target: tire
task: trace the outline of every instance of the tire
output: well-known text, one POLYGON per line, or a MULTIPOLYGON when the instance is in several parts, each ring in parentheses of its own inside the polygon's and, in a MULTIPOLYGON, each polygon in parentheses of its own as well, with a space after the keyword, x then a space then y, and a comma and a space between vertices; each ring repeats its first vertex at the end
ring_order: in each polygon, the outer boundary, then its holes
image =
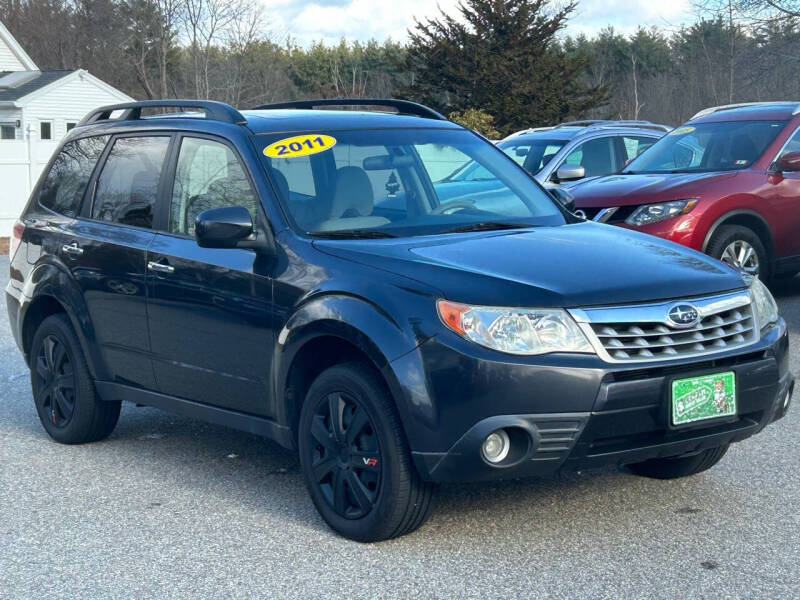
POLYGON ((707 254, 732 266, 743 269, 752 275, 756 275, 763 281, 768 281, 770 276, 770 258, 760 237, 753 231, 746 227, 735 225, 723 225, 717 229, 710 240, 706 250, 707 254), (729 250, 733 250, 738 255, 738 250, 742 248, 746 249, 752 248, 758 264, 754 267, 752 261, 747 261, 745 266, 741 267, 729 250))
POLYGON ((626 465, 633 473, 642 476, 659 479, 674 479, 693 475, 709 469, 718 463, 728 450, 729 444, 710 448, 688 456, 653 459, 638 463, 626 465))
POLYGON ((331 528, 346 538, 361 542, 374 542, 404 535, 420 527, 430 515, 435 484, 422 480, 415 469, 395 405, 380 375, 370 365, 354 362, 334 366, 321 373, 310 387, 302 408, 298 429, 298 442, 301 467, 311 498, 320 514, 331 528))
POLYGON ((35 405, 41 422, 50 437, 58 442, 66 444, 78 444, 96 441, 106 438, 114 430, 119 418, 121 402, 104 402, 96 394, 83 352, 71 324, 66 315, 58 314, 46 318, 35 333, 31 348, 30 360, 31 382, 35 405))

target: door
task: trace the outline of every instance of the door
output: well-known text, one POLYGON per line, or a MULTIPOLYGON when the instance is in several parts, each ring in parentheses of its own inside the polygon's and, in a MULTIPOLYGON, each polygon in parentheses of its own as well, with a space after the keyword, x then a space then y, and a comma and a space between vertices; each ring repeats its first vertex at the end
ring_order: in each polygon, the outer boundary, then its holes
POLYGON ((174 183, 170 186, 168 210, 163 211, 163 221, 148 254, 149 323, 153 362, 158 389, 168 395, 266 416, 273 345, 272 314, 272 281, 268 274, 269 262, 251 250, 199 248, 194 239, 194 221, 199 212, 216 207, 240 205, 248 208, 255 223, 263 223, 259 201, 245 168, 231 146, 210 138, 182 137, 174 166, 174 183))
MULTIPOLYGON (((776 248, 776 259, 800 256, 800 204, 800 172, 784 172, 769 176, 761 194, 764 204, 759 212, 766 216, 772 229, 776 248)), ((776 157, 775 162, 785 154, 793 152, 800 152, 800 130, 798 128, 784 146, 776 157)), ((798 263, 792 262, 792 268, 798 263)))
POLYGON ((163 168, 171 139, 169 135, 157 136, 127 136, 114 138, 106 151, 106 157, 94 183, 81 217, 71 225, 63 248, 72 272, 81 289, 86 302, 94 334, 108 369, 111 381, 151 389, 155 386, 151 362, 146 309, 146 249, 155 237, 153 229, 154 209, 162 180, 163 168))

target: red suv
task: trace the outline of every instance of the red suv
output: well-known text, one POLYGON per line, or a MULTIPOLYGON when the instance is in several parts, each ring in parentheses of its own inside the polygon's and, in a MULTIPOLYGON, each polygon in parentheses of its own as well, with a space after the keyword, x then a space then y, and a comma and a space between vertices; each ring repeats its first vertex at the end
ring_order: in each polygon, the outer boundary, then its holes
POLYGON ((582 210, 588 218, 637 230, 671 240, 704 252, 763 279, 794 274, 800 271, 800 102, 776 102, 722 106, 703 110, 685 124, 675 129, 633 160, 619 173, 586 181, 572 188, 576 209, 582 210))

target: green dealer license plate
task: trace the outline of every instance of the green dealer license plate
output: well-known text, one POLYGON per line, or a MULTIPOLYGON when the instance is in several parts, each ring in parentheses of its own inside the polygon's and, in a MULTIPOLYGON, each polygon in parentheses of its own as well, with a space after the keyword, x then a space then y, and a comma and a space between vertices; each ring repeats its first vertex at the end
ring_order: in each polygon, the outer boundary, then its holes
POLYGON ((736 400, 735 377, 733 372, 723 373, 676 380, 672 382, 672 421, 675 426, 708 419, 717 418, 736 414, 736 400))

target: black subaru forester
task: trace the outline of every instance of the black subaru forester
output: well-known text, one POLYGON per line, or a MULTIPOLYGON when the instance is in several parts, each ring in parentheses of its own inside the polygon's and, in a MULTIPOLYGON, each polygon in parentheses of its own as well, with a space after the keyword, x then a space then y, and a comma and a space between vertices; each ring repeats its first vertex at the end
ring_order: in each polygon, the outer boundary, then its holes
POLYGON ((765 285, 699 253, 656 238, 578 219, 489 141, 422 106, 401 100, 334 100, 263 106, 243 113, 225 104, 202 101, 151 101, 106 107, 94 112, 69 133, 39 182, 13 233, 7 302, 12 330, 30 368, 34 400, 42 424, 52 439, 69 444, 100 440, 113 432, 123 400, 153 406, 262 435, 297 451, 312 501, 331 528, 356 541, 376 541, 408 533, 426 521, 436 482, 551 475, 557 471, 613 464, 650 477, 671 478, 694 474, 717 464, 731 443, 749 437, 786 413, 792 392, 786 325, 765 285), (471 161, 481 177, 454 182, 447 175, 471 161))

